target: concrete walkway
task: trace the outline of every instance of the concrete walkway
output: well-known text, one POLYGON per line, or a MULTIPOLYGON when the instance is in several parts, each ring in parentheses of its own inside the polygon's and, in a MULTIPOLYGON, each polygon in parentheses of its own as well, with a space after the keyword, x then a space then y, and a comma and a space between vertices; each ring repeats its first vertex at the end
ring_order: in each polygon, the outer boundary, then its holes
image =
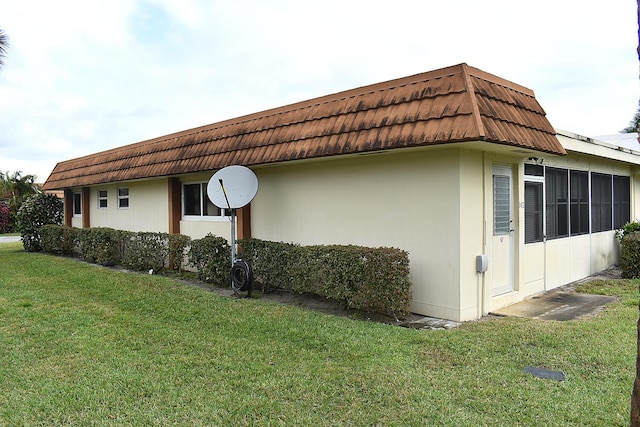
POLYGON ((10 243, 19 242, 21 241, 21 237, 19 236, 0 236, 0 243, 10 243))
POLYGON ((502 316, 510 316, 532 318, 543 320, 549 320, 566 321, 590 315, 600 310, 609 304, 617 300, 617 297, 600 295, 582 294, 560 290, 553 290, 543 294, 529 298, 523 301, 492 312, 492 314, 502 316))

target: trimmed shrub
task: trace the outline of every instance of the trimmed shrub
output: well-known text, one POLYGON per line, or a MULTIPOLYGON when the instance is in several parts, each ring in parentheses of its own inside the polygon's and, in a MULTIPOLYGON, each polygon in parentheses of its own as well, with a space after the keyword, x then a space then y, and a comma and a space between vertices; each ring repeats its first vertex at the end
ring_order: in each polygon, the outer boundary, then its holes
POLYGON ((39 231, 42 226, 50 224, 61 225, 64 217, 63 212, 63 201, 54 195, 45 193, 37 193, 24 200, 17 214, 17 228, 21 235, 23 244, 25 251, 33 252, 42 250, 40 243, 40 236, 39 231))
POLYGON ((88 261, 104 265, 110 265, 121 264, 124 250, 123 237, 127 232, 105 227, 97 227, 95 228, 79 229, 78 249, 78 253, 80 257, 88 261))
POLYGON ((40 228, 40 243, 43 251, 47 253, 70 256, 74 254, 74 251, 77 245, 78 233, 78 229, 70 227, 55 225, 46 225, 40 228))
POLYGON ((249 262, 254 273, 254 277, 268 288, 271 287, 291 290, 295 292, 309 292, 309 286, 305 282, 304 278, 309 274, 301 264, 307 259, 303 254, 303 249, 298 245, 290 243, 274 242, 256 239, 240 240, 240 257, 249 262))
POLYGON ((121 264, 126 268, 139 271, 147 271, 151 269, 157 272, 161 271, 169 260, 168 233, 142 232, 124 232, 120 231, 120 236, 122 240, 123 251, 121 264))
POLYGON ((620 267, 622 271, 622 277, 627 278, 640 278, 640 232, 633 232, 624 235, 621 241, 621 256, 620 267))
POLYGON ((169 268, 175 271, 182 272, 182 267, 185 261, 185 255, 186 249, 189 245, 191 238, 188 236, 181 234, 169 234, 168 237, 169 259, 169 268))
POLYGON ((189 262, 197 271, 197 277, 202 281, 213 284, 217 286, 228 286, 230 282, 231 258, 231 249, 226 239, 209 233, 204 238, 192 240, 188 255, 189 262))
POLYGON ((372 248, 349 245, 315 246, 303 246, 287 243, 272 242, 255 239, 241 240, 241 254, 252 266, 256 279, 269 287, 276 287, 299 292, 307 292, 333 299, 344 300, 348 307, 374 312, 389 314, 395 317, 408 313, 411 298, 409 272, 409 258, 407 252, 394 248, 372 248))

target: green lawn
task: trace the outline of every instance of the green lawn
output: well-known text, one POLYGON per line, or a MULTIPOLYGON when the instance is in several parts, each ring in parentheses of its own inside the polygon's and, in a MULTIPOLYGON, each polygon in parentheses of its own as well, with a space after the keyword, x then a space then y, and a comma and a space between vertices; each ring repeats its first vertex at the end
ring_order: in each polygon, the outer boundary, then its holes
POLYGON ((565 322, 549 322, 510 318, 467 323, 451 331, 414 330, 332 316, 262 301, 224 297, 162 277, 120 272, 68 259, 23 252, 21 244, 0 244, 0 426, 61 425, 356 426, 573 426, 628 426, 629 400, 635 373, 638 281, 597 282, 585 290, 619 296, 621 300, 593 319, 565 322), (523 372, 525 366, 538 366, 566 372, 566 381, 541 380, 523 372))

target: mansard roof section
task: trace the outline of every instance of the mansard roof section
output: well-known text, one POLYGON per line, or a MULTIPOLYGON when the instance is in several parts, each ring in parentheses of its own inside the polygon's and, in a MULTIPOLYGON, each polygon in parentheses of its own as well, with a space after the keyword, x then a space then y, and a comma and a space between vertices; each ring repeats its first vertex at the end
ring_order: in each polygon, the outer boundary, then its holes
POLYGON ((566 154, 544 112, 531 90, 464 64, 341 92, 160 137, 79 158, 58 163, 44 185, 44 189, 57 189, 213 170, 234 164, 249 166, 356 153, 473 141, 483 141, 560 155, 566 154))

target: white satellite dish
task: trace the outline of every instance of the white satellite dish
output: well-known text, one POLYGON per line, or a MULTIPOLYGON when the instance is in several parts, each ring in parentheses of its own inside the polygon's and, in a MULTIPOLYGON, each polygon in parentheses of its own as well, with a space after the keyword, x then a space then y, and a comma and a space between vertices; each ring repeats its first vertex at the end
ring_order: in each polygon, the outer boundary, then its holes
POLYGON ((241 208, 249 204, 256 194, 258 189, 258 181, 256 175, 249 169, 243 166, 233 165, 224 168, 216 172, 209 181, 207 187, 207 195, 213 204, 222 209, 231 209, 231 264, 233 268, 236 259, 235 209, 241 208))
POLYGON ((226 167, 216 172, 208 182, 207 191, 208 196, 212 203, 220 208, 228 208, 232 209, 241 208, 249 204, 256 194, 258 189, 258 181, 256 176, 250 169, 243 166, 235 165, 226 167))

